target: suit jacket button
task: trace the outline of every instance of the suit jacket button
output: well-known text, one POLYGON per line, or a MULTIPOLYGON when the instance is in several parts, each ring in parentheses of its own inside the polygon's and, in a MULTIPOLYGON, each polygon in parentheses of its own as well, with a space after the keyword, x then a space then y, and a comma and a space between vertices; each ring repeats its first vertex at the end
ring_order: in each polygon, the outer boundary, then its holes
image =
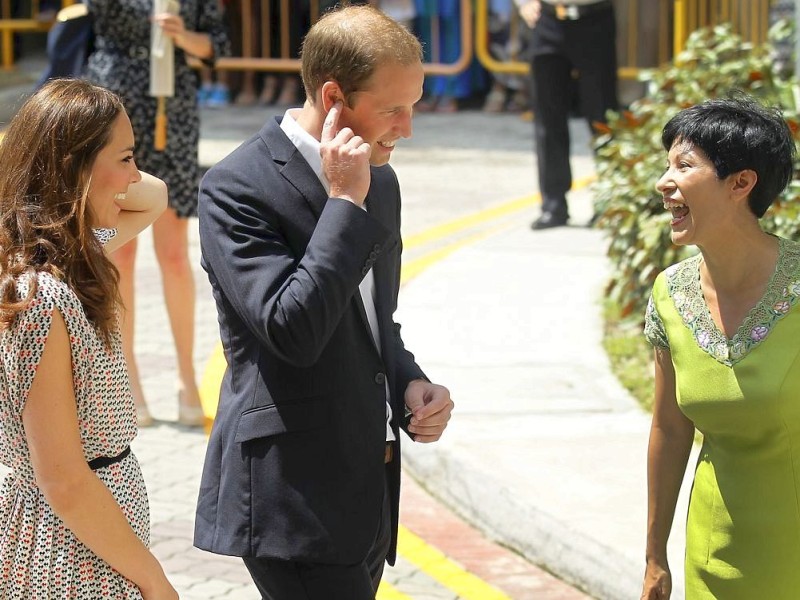
POLYGON ((366 265, 362 268, 361 272, 365 277, 369 271, 370 267, 367 265, 366 265))
POLYGON ((386 380, 385 374, 381 372, 380 372, 375 375, 375 376, 374 380, 376 384, 383 385, 385 382, 385 378, 386 380))
POLYGON ((379 244, 375 244, 373 247, 373 252, 377 253, 381 250, 381 246, 379 244))

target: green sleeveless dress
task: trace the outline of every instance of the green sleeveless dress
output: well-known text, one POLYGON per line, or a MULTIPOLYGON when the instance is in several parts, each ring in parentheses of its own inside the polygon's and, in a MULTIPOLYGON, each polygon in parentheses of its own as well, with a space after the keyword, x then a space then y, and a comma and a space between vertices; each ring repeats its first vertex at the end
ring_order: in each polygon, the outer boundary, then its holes
POLYGON ((685 567, 686 599, 757 600, 797 600, 800 593, 800 244, 779 238, 779 259, 763 298, 749 314, 730 341, 715 325, 703 297, 699 281, 700 254, 666 269, 655 282, 645 318, 645 334, 650 344, 670 350, 675 372, 678 407, 705 436, 696 467, 687 520, 685 567))

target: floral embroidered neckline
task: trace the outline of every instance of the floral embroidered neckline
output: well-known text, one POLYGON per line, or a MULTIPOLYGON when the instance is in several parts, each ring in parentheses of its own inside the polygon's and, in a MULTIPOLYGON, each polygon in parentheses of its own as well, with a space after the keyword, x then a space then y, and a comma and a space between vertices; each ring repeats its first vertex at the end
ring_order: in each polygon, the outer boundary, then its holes
POLYGON ((754 348, 766 339, 777 322, 787 315, 800 298, 800 245, 779 237, 779 252, 776 267, 767 285, 764 295, 747 315, 730 341, 714 322, 704 298, 700 285, 700 265, 703 257, 699 254, 666 269, 667 290, 686 327, 691 331, 699 347, 719 362, 730 367, 740 361, 754 348))

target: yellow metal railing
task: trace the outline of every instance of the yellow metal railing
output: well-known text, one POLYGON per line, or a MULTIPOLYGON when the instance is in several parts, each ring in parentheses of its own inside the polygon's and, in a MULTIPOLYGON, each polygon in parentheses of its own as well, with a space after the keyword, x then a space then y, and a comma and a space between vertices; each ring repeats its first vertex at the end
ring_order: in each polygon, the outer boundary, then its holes
MULTIPOLYGON (((0 0, 0 48, 2 52, 2 69, 7 70, 13 69, 15 63, 13 37, 15 32, 45 32, 52 26, 52 19, 41 19, 39 7, 39 0, 31 0, 30 16, 24 17, 13 16, 11 0, 0 0)), ((72 5, 76 0, 63 0, 62 6, 72 5)))
MULTIPOLYGON (((618 36, 619 74, 621 78, 636 79, 641 69, 654 67, 665 62, 682 49, 689 34, 699 27, 726 22, 732 23, 735 30, 747 40, 757 43, 765 41, 767 32, 770 0, 615 0, 619 26, 618 36)), ((219 59, 217 69, 238 71, 300 72, 300 60, 292 57, 290 45, 290 18, 297 5, 289 0, 279 0, 277 11, 271 10, 275 0, 240 0, 241 56, 219 59), (271 43, 270 23, 277 24, 278 45, 271 43), (279 47, 278 56, 272 56, 270 48, 279 47), (254 20, 257 6, 259 18, 254 20)), ((486 69, 494 72, 524 74, 528 72, 529 65, 513 56, 507 61, 496 60, 489 51, 489 0, 460 0, 461 49, 458 57, 453 63, 441 63, 436 55, 423 66, 428 74, 455 75, 467 69, 474 55, 486 69)), ((0 45, 3 69, 12 69, 14 64, 13 36, 15 32, 47 31, 52 21, 42 21, 39 15, 39 0, 31 0, 31 16, 26 18, 14 17, 11 10, 11 0, 0 0, 0 45)), ((511 38, 522 34, 523 24, 515 10, 509 25, 511 38)), ((321 14, 320 0, 310 0, 309 13, 312 24, 321 14)), ((434 36, 438 29, 437 19, 433 16, 431 25, 434 36)), ((63 0, 62 6, 72 5, 76 0, 63 0)))
MULTIPOLYGON (((281 0, 279 14, 270 15, 269 0, 260 0, 260 20, 261 44, 258 50, 253 43, 253 0, 243 0, 241 12, 242 56, 238 57, 220 58, 215 64, 216 69, 236 71, 300 72, 300 59, 291 58, 289 39, 290 0, 281 0), (280 56, 270 56, 270 19, 278 20, 280 33, 280 56)), ((453 63, 442 63, 437 60, 424 64, 425 74, 452 75, 460 73, 468 67, 473 57, 473 12, 471 0, 460 0, 460 13, 461 47, 459 56, 453 63)), ((312 23, 318 19, 321 13, 319 0, 310 0, 310 14, 312 23)), ((431 25, 434 35, 439 30, 435 20, 431 25)))
MULTIPOLYGON (((770 0, 653 0, 649 2, 640 0, 616 0, 615 5, 621 41, 618 45, 619 76, 624 79, 636 79, 642 69, 655 67, 667 61, 675 54, 681 51, 689 34, 700 27, 731 21, 735 31, 748 41, 759 43, 766 41, 770 0), (654 35, 649 35, 646 26, 654 24, 655 29, 654 35)), ((475 19, 476 40, 475 47, 476 57, 486 69, 494 72, 522 74, 528 73, 529 63, 516 60, 498 61, 489 53, 489 0, 476 0, 475 19)), ((513 14, 511 22, 511 28, 522 26, 518 14, 513 14)))
POLYGON ((735 31, 745 40, 756 44, 765 42, 767 38, 770 0, 668 0, 674 2, 674 23, 673 52, 676 54, 682 50, 689 35, 693 31, 701 27, 731 22, 735 31))

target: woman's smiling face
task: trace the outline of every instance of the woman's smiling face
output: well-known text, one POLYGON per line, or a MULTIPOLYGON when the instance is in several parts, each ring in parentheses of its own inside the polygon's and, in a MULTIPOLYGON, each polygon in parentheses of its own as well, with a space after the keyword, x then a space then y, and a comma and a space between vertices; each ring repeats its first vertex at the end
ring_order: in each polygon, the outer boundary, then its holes
POLYGON ((127 115, 123 112, 116 117, 108 143, 98 153, 91 170, 91 178, 88 193, 88 203, 91 226, 95 228, 116 228, 120 209, 117 201, 124 200, 129 185, 142 179, 133 159, 134 137, 130 121, 127 115))
POLYGON ((701 244, 711 228, 716 229, 719 224, 733 208, 730 201, 729 178, 719 179, 714 165, 701 149, 677 139, 668 152, 667 168, 656 184, 656 189, 662 196, 664 207, 672 213, 671 236, 673 243, 678 245, 701 244))

